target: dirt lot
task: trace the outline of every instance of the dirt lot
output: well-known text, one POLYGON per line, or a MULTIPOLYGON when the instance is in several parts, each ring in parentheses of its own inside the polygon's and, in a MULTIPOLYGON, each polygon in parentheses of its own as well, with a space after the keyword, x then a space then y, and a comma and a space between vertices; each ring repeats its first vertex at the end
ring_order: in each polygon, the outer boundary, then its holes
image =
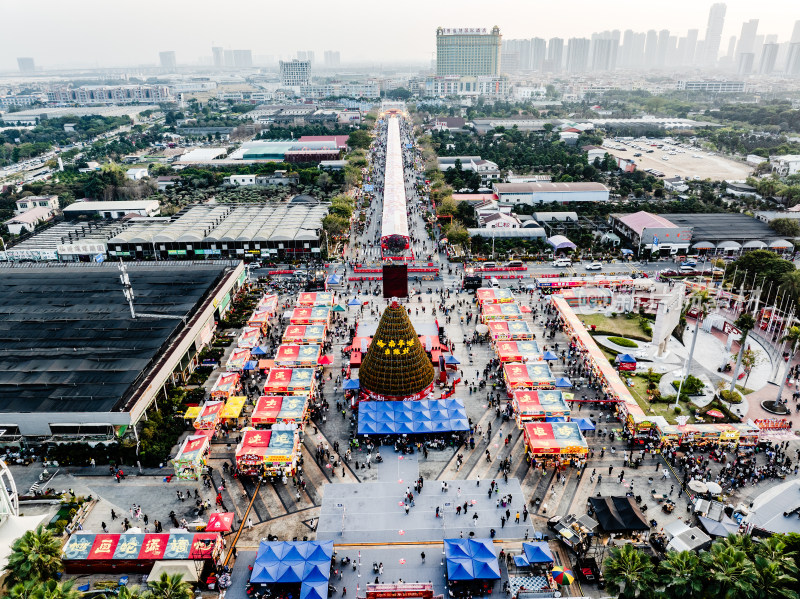
POLYGON ((632 155, 640 151, 626 146, 626 152, 605 147, 610 154, 621 157, 635 160, 638 169, 643 170, 652 168, 663 172, 667 178, 677 176, 690 179, 697 176, 702 179, 723 180, 743 180, 752 172, 752 168, 748 165, 730 160, 716 155, 709 156, 705 151, 684 150, 684 154, 668 155, 668 160, 662 160, 662 156, 666 155, 665 151, 653 148, 654 152, 650 154, 643 152, 639 158, 632 155), (703 158, 694 158, 693 154, 700 154, 703 158))

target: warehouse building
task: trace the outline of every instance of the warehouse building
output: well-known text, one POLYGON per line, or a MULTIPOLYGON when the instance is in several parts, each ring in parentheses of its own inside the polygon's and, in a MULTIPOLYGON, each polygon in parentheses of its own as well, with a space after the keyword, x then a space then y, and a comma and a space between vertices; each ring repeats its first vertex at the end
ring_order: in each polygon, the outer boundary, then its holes
POLYGON ((604 202, 609 201, 609 190, 604 184, 589 182, 568 183, 564 182, 532 182, 530 183, 495 183, 493 188, 498 197, 501 204, 516 204, 537 205, 549 203, 604 202))
POLYGON ((0 426, 7 441, 28 440, 54 441, 81 438, 109 439, 131 430, 137 436, 137 423, 145 417, 146 410, 165 396, 167 384, 180 384, 196 365, 198 352, 212 339, 216 322, 225 315, 235 291, 245 282, 243 262, 221 262, 174 265, 128 265, 128 273, 134 292, 135 319, 123 294, 118 266, 107 264, 55 265, 31 268, 8 265, 0 268, 0 325, 5 332, 0 357, 0 426))

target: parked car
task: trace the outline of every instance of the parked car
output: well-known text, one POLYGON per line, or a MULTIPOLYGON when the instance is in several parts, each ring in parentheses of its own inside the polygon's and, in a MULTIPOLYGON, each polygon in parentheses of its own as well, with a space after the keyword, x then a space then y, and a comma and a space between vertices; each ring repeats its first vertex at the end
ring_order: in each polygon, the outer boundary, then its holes
POLYGON ((584 269, 588 271, 602 270, 602 263, 598 261, 594 261, 584 266, 584 269))

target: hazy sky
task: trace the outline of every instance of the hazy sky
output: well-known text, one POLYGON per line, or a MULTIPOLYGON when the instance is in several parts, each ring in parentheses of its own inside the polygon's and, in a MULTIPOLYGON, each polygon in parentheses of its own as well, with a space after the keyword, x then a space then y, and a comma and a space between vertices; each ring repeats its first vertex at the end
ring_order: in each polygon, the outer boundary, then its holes
MULTIPOLYGON (((343 0, 302 0, 295 2, 268 0, 141 0, 132 3, 112 0, 0 0, 0 70, 14 70, 17 56, 33 56, 38 67, 81 64, 103 66, 157 63, 159 50, 176 50, 178 63, 195 63, 200 56, 210 56, 212 44, 232 49, 251 49, 254 56, 292 57, 297 50, 314 49, 321 63, 324 49, 341 50, 343 61, 429 61, 435 49, 435 27, 488 27, 499 25, 504 38, 539 37, 579 37, 607 29, 667 29, 682 36, 690 28, 698 28, 703 39, 711 2, 704 0, 636 0, 610 2, 599 0, 343 0)), ((800 4, 795 0, 729 0, 721 52, 725 52, 729 35, 738 34, 743 20, 760 18, 759 33, 776 33, 780 42, 788 40, 795 20, 800 19, 800 4)))

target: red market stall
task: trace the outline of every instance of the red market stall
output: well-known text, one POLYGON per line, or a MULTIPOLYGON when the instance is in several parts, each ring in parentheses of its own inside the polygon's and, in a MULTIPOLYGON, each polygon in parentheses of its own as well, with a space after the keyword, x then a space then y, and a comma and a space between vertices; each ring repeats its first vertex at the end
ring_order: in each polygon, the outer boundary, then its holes
POLYGON ((250 420, 254 426, 258 425, 263 426, 279 423, 290 423, 301 424, 305 418, 308 404, 308 397, 304 396, 263 396, 258 399, 250 420))
POLYGON ((522 427, 524 423, 531 421, 542 421, 548 418, 558 417, 569 418, 571 411, 567 405, 562 392, 557 390, 546 390, 530 391, 512 391, 512 402, 518 426, 522 427))
POLYGON ((489 328, 489 334, 492 340, 496 341, 503 340, 533 340, 533 334, 528 323, 523 320, 512 321, 498 320, 493 320, 486 323, 489 328))
POLYGON ((205 468, 210 450, 210 441, 208 435, 191 435, 185 439, 177 455, 172 461, 176 478, 183 480, 199 480, 205 468))
POLYGON ((283 337, 283 343, 312 344, 319 344, 323 343, 325 339, 326 327, 323 325, 292 325, 287 327, 283 337))
POLYGON ((314 370, 309 368, 279 368, 277 367, 270 370, 268 378, 264 390, 265 395, 301 395, 312 396, 314 388, 314 370))
POLYGON ((512 363, 503 366, 504 378, 509 391, 520 389, 553 389, 555 386, 555 378, 546 363, 530 363, 526 364, 512 363))
POLYGON ((242 438, 236 449, 235 454, 236 465, 240 472, 246 475, 259 475, 266 458, 272 433, 271 431, 255 430, 244 430, 242 433, 242 438))
POLYGON ((523 320, 522 312, 519 306, 515 303, 506 303, 504 304, 483 304, 481 307, 481 317, 483 322, 488 322, 494 320, 523 320))
POLYGON ((249 326, 244 328, 237 342, 238 347, 252 349, 258 346, 260 343, 262 332, 261 328, 257 326, 249 326))
POLYGON ((524 425, 523 431, 526 447, 526 452, 535 457, 553 457, 562 463, 570 458, 585 458, 588 453, 588 445, 577 423, 571 422, 552 423, 542 422, 529 422, 524 425))
POLYGON ((296 304, 298 307, 333 306, 335 297, 333 292, 308 292, 304 293, 300 293, 297 300, 296 304))
POLYGON ((532 341, 504 341, 496 343, 496 352, 501 362, 543 362, 543 356, 536 342, 532 341))
POLYGON ((205 403, 202 407, 197 417, 194 421, 193 425, 195 429, 215 429, 221 419, 221 415, 225 405, 225 403, 221 401, 214 401, 212 400, 205 403))
POLYGON ((226 372, 221 374, 211 390, 211 397, 220 400, 226 400, 230 397, 237 394, 241 389, 241 375, 237 372, 226 372))
POLYGON ((275 364, 280 367, 284 366, 291 367, 317 367, 321 353, 321 346, 313 344, 306 345, 292 344, 283 344, 278 347, 275 358, 275 364))
POLYGON ((242 371, 245 365, 251 358, 251 348, 242 348, 236 347, 226 363, 226 369, 229 371, 234 371, 238 372, 242 371))
POLYGON ((258 328, 264 335, 268 330, 270 321, 274 316, 274 312, 264 309, 256 308, 247 322, 247 326, 253 328, 258 328))
POLYGON ((510 303, 514 302, 514 296, 510 289, 504 288, 481 288, 476 290, 476 299, 479 305, 487 304, 510 303))
POLYGON ((290 325, 302 325, 319 324, 326 325, 329 323, 331 312, 331 307, 327 306, 318 306, 314 307, 298 307, 293 310, 290 319, 290 325))
POLYGON ((222 555, 223 545, 219 533, 210 532, 194 533, 188 532, 101 534, 79 532, 72 535, 63 548, 61 557, 65 572, 69 574, 102 573, 148 573, 158 560, 191 560, 201 567, 200 573, 206 573, 213 569, 222 555))

